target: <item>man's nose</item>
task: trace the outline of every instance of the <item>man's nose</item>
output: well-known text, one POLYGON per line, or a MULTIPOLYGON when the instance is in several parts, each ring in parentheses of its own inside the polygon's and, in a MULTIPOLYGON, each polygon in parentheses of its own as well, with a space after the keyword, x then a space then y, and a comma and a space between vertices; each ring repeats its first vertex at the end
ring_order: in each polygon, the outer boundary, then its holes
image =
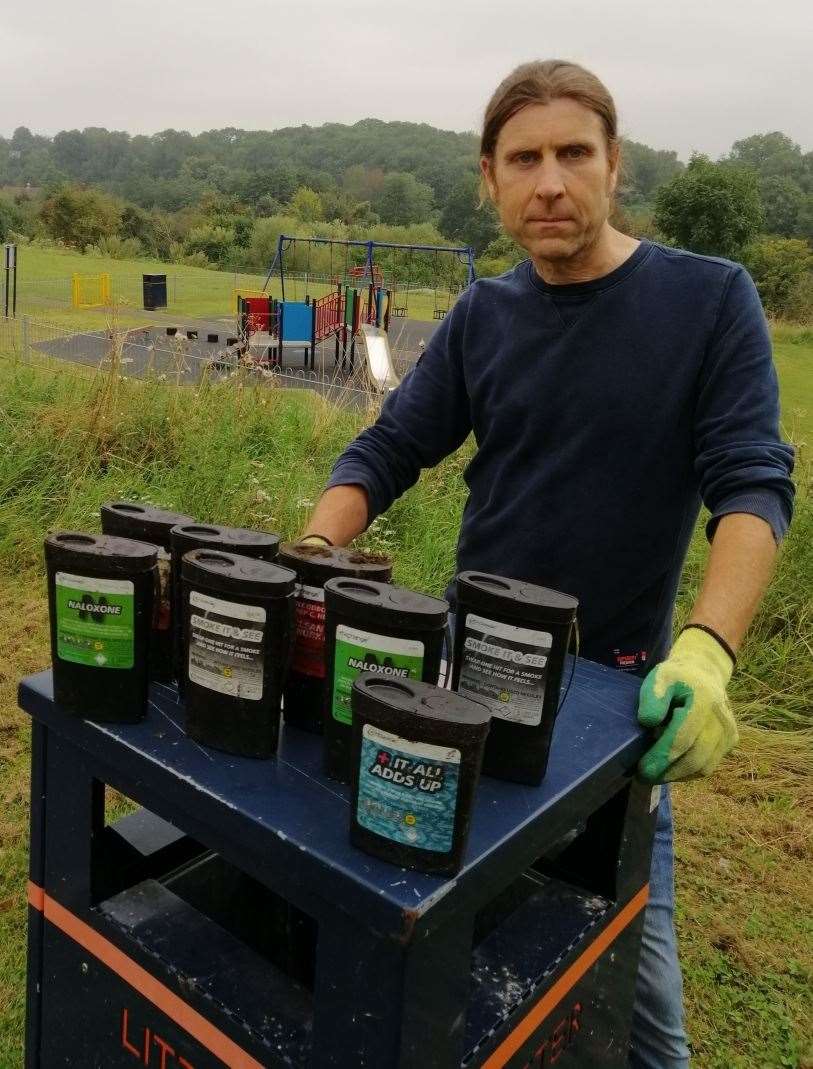
POLYGON ((565 191, 565 184, 559 163, 555 158, 543 159, 538 168, 536 176, 535 195, 541 199, 552 200, 562 196, 565 191))

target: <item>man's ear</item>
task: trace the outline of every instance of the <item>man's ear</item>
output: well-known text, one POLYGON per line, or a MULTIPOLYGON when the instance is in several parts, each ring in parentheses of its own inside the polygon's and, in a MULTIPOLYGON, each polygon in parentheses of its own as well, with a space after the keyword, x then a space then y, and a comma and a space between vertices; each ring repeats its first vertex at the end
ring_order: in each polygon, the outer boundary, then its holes
POLYGON ((609 168, 608 179, 608 190, 610 197, 615 193, 619 180, 621 172, 621 154, 620 147, 617 142, 609 147, 608 152, 608 164, 609 168))
POLYGON ((493 176, 492 159, 489 155, 480 157, 481 185, 481 201, 485 199, 485 194, 495 205, 497 202, 497 187, 493 176))

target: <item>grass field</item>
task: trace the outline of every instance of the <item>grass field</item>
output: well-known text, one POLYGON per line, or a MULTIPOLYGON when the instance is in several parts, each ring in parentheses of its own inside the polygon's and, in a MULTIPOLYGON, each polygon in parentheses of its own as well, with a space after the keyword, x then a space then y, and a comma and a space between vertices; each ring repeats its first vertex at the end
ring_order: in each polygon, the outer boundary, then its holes
MULTIPOLYGON (((117 318, 123 325, 133 325, 143 322, 145 315, 142 305, 142 274, 147 273, 167 273, 168 309, 158 314, 173 317, 191 316, 215 318, 235 314, 234 292, 262 291, 266 275, 211 270, 175 264, 163 264, 155 260, 113 261, 64 248, 29 245, 19 248, 18 299, 20 312, 46 316, 50 321, 74 323, 92 327, 103 325, 109 311, 78 311, 71 308, 71 278, 74 273, 89 277, 103 272, 110 273, 117 318)), ((398 303, 406 303, 409 318, 431 321, 436 303, 434 294, 429 290, 411 289, 408 296, 404 290, 398 291, 398 303)), ((292 278, 286 281, 286 299, 304 300, 305 294, 317 299, 336 288, 323 282, 292 278)), ((276 297, 282 296, 279 276, 275 275, 266 291, 276 297)), ((447 294, 439 292, 436 305, 444 309, 448 304, 447 294)))
POLYGON ((783 431, 788 437, 808 452, 813 444, 813 339, 813 328, 804 328, 779 326, 774 329, 774 354, 780 382, 783 423, 783 431))
MULTIPOLYGON (((177 508, 201 518, 297 534, 338 452, 363 424, 367 414, 332 410, 313 395, 255 388, 239 382, 176 391, 157 382, 129 382, 112 375, 80 374, 64 365, 31 369, 5 358, 0 363, 0 823, 0 1069, 18 1069, 22 1055, 29 724, 14 704, 17 679, 48 664, 47 618, 41 557, 42 534, 51 527, 98 529, 98 506, 107 499, 135 498, 177 508)), ((813 700, 813 510, 809 443, 813 434, 813 335, 808 331, 777 328, 776 348, 787 428, 799 446, 797 514, 772 588, 744 647, 732 694, 743 729, 741 748, 715 777, 675 788, 678 919, 689 1031, 697 1069, 813 1069, 811 986, 813 975, 813 893, 811 707, 813 700)), ((454 545, 465 491, 461 476, 466 449, 429 473, 362 538, 363 544, 396 552, 398 582, 439 594, 453 570, 454 545)), ((685 613, 696 591, 706 547, 700 533, 693 542, 680 592, 679 614, 685 613)), ((46 250, 21 250, 44 273, 58 263, 69 272, 76 258, 46 250)))

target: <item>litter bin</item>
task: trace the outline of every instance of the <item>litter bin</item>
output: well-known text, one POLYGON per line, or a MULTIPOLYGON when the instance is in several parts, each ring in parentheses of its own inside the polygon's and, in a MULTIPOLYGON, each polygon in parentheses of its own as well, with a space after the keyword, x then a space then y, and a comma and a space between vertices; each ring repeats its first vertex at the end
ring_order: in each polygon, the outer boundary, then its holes
POLYGON ((632 776, 648 739, 635 717, 640 680, 579 659, 570 691, 556 721, 547 775, 538 788, 483 777, 478 787, 464 867, 453 879, 405 870, 357 851, 348 842, 350 793, 321 772, 321 738, 286 725, 276 760, 224 757, 183 734, 184 709, 170 688, 154 686, 147 719, 137 724, 102 724, 66 714, 54 703, 51 672, 27 678, 19 699, 33 719, 27 1050, 28 1068, 184 1069, 549 1069, 562 1057, 562 1069, 625 1069, 658 795, 632 776), (144 807, 113 823, 105 820, 106 784, 144 807))
POLYGON ((165 274, 143 274, 143 306, 145 310, 153 310, 167 307, 167 278, 165 274))

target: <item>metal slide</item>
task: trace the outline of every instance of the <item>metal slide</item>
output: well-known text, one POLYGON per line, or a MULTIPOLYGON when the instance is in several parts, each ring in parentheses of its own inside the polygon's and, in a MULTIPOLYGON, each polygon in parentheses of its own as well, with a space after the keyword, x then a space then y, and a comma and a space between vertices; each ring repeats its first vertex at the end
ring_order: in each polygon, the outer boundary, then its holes
POLYGON ((356 344, 364 360, 364 365, 372 387, 382 393, 388 393, 399 385, 400 379, 394 368, 387 334, 383 329, 367 324, 362 324, 356 337, 356 344))

